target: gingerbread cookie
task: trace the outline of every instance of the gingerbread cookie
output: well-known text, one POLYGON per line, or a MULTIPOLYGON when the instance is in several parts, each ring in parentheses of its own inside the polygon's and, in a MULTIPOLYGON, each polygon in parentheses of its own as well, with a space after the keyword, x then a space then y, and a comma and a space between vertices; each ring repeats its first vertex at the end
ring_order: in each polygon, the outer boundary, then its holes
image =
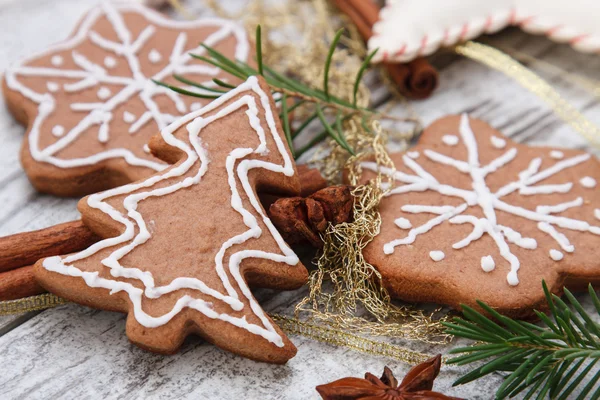
MULTIPOLYGON (((409 301, 436 302, 458 307, 461 303, 476 306, 475 300, 481 300, 510 316, 531 316, 533 308, 545 305, 542 284, 543 278, 554 293, 561 293, 564 284, 576 286, 600 279, 600 264, 596 251, 600 245, 600 165, 597 159, 581 151, 531 147, 513 142, 483 122, 464 115, 441 118, 425 130, 417 145, 407 153, 391 155, 397 170, 382 169, 383 174, 394 175, 395 183, 380 205, 382 224, 380 233, 365 249, 365 258, 382 273, 386 286, 394 296, 409 301)), ((372 163, 365 163, 365 179, 373 178, 378 167, 372 163)))
POLYGON ((186 116, 167 127, 150 144, 155 154, 174 165, 144 180, 83 198, 79 207, 85 223, 104 240, 79 253, 66 256, 46 258, 35 265, 35 277, 49 291, 76 302, 98 308, 128 313, 126 332, 132 342, 151 351, 170 353, 176 351, 188 334, 195 333, 221 348, 260 361, 283 363, 296 353, 295 347, 256 302, 247 286, 283 289, 298 288, 307 281, 307 272, 270 221, 257 196, 256 190, 298 195, 300 188, 299 180, 277 116, 269 88, 262 78, 252 78, 203 108, 186 116))
MULTIPOLYGON (((208 85, 213 84, 212 78, 235 79, 218 69, 192 57, 189 53, 204 55, 205 49, 199 46, 201 42, 216 48, 227 56, 247 60, 250 48, 244 29, 233 22, 219 19, 202 19, 194 21, 175 21, 133 2, 117 3, 103 2, 101 6, 88 12, 69 39, 12 66, 5 72, 4 91, 8 106, 17 119, 29 127, 21 152, 22 164, 33 185, 40 191, 63 196, 81 196, 144 178, 165 168, 166 164, 151 154, 147 144, 150 138, 177 118, 201 107, 206 100, 181 95, 155 84, 152 79, 174 83, 173 75, 178 74, 208 85)), ((197 88, 187 88, 193 91, 202 91, 197 88)))

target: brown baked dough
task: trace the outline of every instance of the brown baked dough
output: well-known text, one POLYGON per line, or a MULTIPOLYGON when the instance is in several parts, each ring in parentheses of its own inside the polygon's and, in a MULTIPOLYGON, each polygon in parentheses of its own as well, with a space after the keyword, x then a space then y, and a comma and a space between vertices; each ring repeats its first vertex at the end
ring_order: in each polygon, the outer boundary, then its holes
MULTIPOLYGON (((382 221, 381 232, 365 249, 365 258, 381 272, 386 287, 394 297, 413 302, 436 302, 458 308, 461 303, 477 307, 476 300, 483 301, 507 315, 526 318, 545 305, 542 283, 544 279, 553 293, 561 293, 564 285, 578 287, 600 280, 600 259, 597 254, 600 242, 600 164, 596 158, 581 151, 529 146, 513 142, 484 122, 463 115, 444 117, 430 125, 423 133, 416 146, 406 153, 393 153, 392 158, 398 171, 394 192, 383 199, 380 206, 382 221), (516 259, 521 264, 517 272, 510 273, 516 259), (430 223, 432 229, 417 233, 430 223), (389 243, 399 240, 393 250, 389 243), (476 194, 469 204, 469 197, 476 194)), ((364 180, 375 177, 374 166, 367 164, 364 180)))
MULTIPOLYGON (((28 127, 21 151, 21 161, 30 181, 39 191, 61 196, 81 196, 139 180, 165 168, 165 164, 151 154, 147 144, 150 138, 175 119, 206 104, 209 100, 181 95, 155 84, 152 79, 187 87, 173 78, 174 73, 203 84, 215 86, 211 79, 217 77, 236 84, 237 79, 200 60, 190 57, 189 53, 206 55, 206 50, 199 46, 202 42, 214 47, 229 57, 247 60, 252 51, 243 28, 232 21, 206 18, 195 21, 176 21, 133 2, 123 3, 104 2, 84 16, 70 38, 11 66, 4 74, 3 87, 7 106, 18 121, 28 127)), ((192 87, 190 91, 202 91, 192 87)))
POLYGON ((300 185, 294 162, 286 143, 269 89, 264 80, 251 77, 246 83, 202 109, 176 122, 151 141, 153 152, 173 165, 145 180, 81 199, 79 206, 84 222, 100 237, 109 238, 74 256, 46 258, 35 265, 35 277, 49 291, 75 302, 97 308, 128 313, 126 331, 130 340, 141 347, 160 353, 172 353, 178 349, 186 336, 193 333, 224 349, 258 361, 284 363, 296 353, 296 348, 260 307, 249 291, 248 286, 278 289, 296 289, 307 281, 306 270, 272 225, 258 199, 256 191, 298 196, 300 185), (193 289, 188 282, 157 297, 157 288, 175 284, 183 278, 193 279, 193 289), (270 330, 273 340, 238 325, 245 319, 256 330, 270 330), (170 321, 162 324, 155 321, 174 312, 170 321), (187 307, 175 313, 178 302, 186 302, 187 307), (130 290, 141 296, 139 303, 129 294, 130 290), (237 298, 243 309, 237 309, 232 299, 237 298), (202 284, 214 291, 198 288, 202 284))

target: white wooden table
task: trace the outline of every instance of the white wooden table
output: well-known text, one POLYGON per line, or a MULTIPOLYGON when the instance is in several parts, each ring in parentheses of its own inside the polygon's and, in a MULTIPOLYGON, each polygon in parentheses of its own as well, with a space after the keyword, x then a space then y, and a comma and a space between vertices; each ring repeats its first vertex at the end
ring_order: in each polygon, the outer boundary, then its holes
MULTIPOLYGON (((366 370, 379 375, 387 364, 401 377, 410 367, 399 362, 328 345, 297 336, 290 337, 299 349, 297 356, 282 367, 256 363, 222 351, 195 338, 188 339, 179 353, 173 356, 162 356, 143 351, 128 342, 124 333, 125 318, 120 314, 98 311, 71 304, 47 311, 0 318, 0 399, 42 398, 104 398, 285 399, 318 399, 314 386, 347 376, 362 376, 366 370)), ((503 75, 466 59, 455 57, 441 69, 441 85, 433 97, 413 104, 426 124, 445 114, 467 112, 490 123, 518 141, 586 149, 587 143, 561 120, 540 100, 503 75)), ((17 158, 24 129, 14 121, 2 104, 0 114, 0 236, 40 228, 77 218, 76 201, 38 194, 29 184, 17 158)), ((78 19, 97 0, 0 0, 0 71, 12 62, 66 37, 78 19)), ((582 55, 563 45, 557 45, 543 38, 528 36, 515 29, 505 31, 497 38, 505 44, 565 68, 600 80, 600 56, 582 55)), ((451 388, 452 382, 467 370, 445 366, 434 388, 447 394, 475 399, 490 399, 501 381, 500 375, 493 375, 467 386, 451 388)), ((556 76, 542 75, 594 123, 600 124, 599 99, 556 76)), ((285 293, 261 292, 257 295, 266 311, 289 314, 304 291, 285 293)), ((408 343, 416 350, 430 353, 445 352, 454 345, 443 347, 408 343)))

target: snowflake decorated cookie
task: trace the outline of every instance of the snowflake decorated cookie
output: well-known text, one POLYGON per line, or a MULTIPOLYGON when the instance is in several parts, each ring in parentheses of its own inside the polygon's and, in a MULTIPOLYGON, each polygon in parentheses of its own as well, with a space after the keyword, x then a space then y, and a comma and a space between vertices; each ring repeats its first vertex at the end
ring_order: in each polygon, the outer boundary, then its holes
MULTIPOLYGON (((457 307, 462 303, 476 306, 476 300, 481 300, 509 315, 529 316, 534 308, 545 304, 541 281, 545 280, 553 292, 560 293, 564 285, 581 286, 600 278, 600 260, 597 255, 600 242, 600 164, 596 158, 582 151, 532 147, 513 142, 483 122, 463 115, 442 118, 426 129, 412 152, 413 156, 400 153, 391 155, 397 170, 382 169, 382 173, 395 178, 393 186, 380 205, 382 220, 381 231, 364 251, 366 259, 380 271, 387 287, 394 296, 409 301, 437 302, 457 307)), ((373 178, 378 167, 373 163, 364 163, 365 179, 373 178)))
POLYGON ((295 355, 296 348, 263 310, 251 293, 249 286, 282 289, 298 288, 306 282, 307 272, 270 221, 258 198, 257 190, 296 196, 300 190, 300 182, 278 118, 269 88, 262 78, 251 77, 247 81, 208 105, 172 123, 150 142, 153 152, 173 165, 145 179, 81 199, 79 207, 85 223, 99 236, 105 239, 78 253, 42 259, 34 267, 36 279, 51 292, 76 302, 98 308, 128 313, 126 331, 130 340, 143 348, 169 354, 177 350, 187 335, 194 333, 224 349, 259 361, 283 363, 295 355))
POLYGON ((4 92, 8 106, 17 119, 28 126, 21 154, 22 163, 31 182, 39 191, 66 196, 79 196, 110 188, 146 177, 165 168, 166 164, 151 154, 147 144, 152 136, 179 117, 200 108, 205 100, 180 95, 154 83, 152 79, 174 83, 174 73, 211 86, 213 78, 234 79, 222 71, 190 56, 190 53, 205 54, 200 42, 216 48, 230 57, 247 61, 250 46, 243 28, 231 21, 216 19, 202 19, 194 21, 174 21, 135 2, 117 3, 103 2, 101 6, 92 10, 83 18, 70 38, 14 65, 4 73, 4 92))
POLYGON ((600 53, 600 28, 597 22, 600 17, 600 9, 596 0, 443 0, 386 0, 386 4, 380 12, 378 21, 373 28, 374 33, 368 44, 371 51, 378 48, 374 61, 407 62, 417 57, 431 54, 439 48, 475 38, 486 33, 493 33, 513 24, 533 34, 543 34, 558 42, 568 43, 576 49, 585 52, 600 53))

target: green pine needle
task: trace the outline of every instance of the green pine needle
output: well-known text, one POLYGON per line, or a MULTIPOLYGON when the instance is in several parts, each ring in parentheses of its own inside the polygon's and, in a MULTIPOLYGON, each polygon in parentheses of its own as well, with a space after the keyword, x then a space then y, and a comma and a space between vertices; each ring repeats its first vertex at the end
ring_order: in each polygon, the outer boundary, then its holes
POLYGON ((213 78, 212 81, 219 86, 224 88, 231 89, 235 89, 235 86, 227 83, 217 78, 213 78))
MULTIPOLYGON (((242 81, 246 81, 250 76, 262 75, 273 93, 279 93, 280 114, 288 143, 293 154, 298 157, 329 137, 353 156, 354 151, 346 139, 343 126, 351 117, 358 116, 361 121, 361 125, 366 132, 371 132, 369 125, 373 117, 385 118, 389 117, 367 108, 357 106, 358 90, 364 74, 376 52, 370 53, 361 66, 355 78, 354 84, 353 101, 351 102, 331 94, 329 80, 333 57, 344 30, 339 30, 332 40, 324 66, 323 88, 315 88, 301 81, 275 71, 263 62, 261 25, 256 28, 256 69, 244 62, 230 59, 212 47, 202 44, 199 54, 191 54, 192 57, 218 68, 242 81), (304 131, 314 122, 322 124, 322 132, 316 136, 300 149, 294 149, 292 140, 304 131), (301 106, 306 108, 308 112, 299 114, 307 116, 302 120, 294 121, 297 129, 293 131, 289 113, 301 106), (288 107, 286 99, 292 99, 295 103, 288 107)), ((198 93, 161 82, 156 83, 185 95, 204 98, 214 98, 236 87, 214 77, 212 81, 218 86, 210 87, 178 75, 174 78, 185 85, 202 89, 205 93, 198 93)))
POLYGON ((339 41, 344 32, 344 28, 338 30, 335 35, 333 40, 330 46, 328 55, 326 59, 324 71, 324 81, 323 88, 326 98, 328 99, 330 98, 329 93, 329 73, 333 57, 339 41))
POLYGON ((358 72, 354 83, 353 92, 353 106, 356 107, 357 105, 357 96, 359 89, 360 84, 364 73, 368 67, 372 59, 378 51, 378 49, 376 49, 370 53, 363 62, 358 72))
MULTIPOLYGON (((448 363, 460 365, 485 362, 457 380, 453 385, 459 385, 474 381, 490 373, 505 372, 505 380, 495 393, 498 400, 524 393, 524 399, 542 399, 548 396, 553 399, 570 399, 574 392, 578 393, 577 399, 594 398, 600 393, 600 370, 594 368, 600 359, 600 324, 589 315, 571 292, 565 289, 565 301, 549 291, 544 281, 543 288, 550 312, 549 315, 536 311, 541 320, 540 326, 527 322, 514 320, 499 313, 484 303, 478 302, 479 306, 486 312, 487 316, 467 306, 463 306, 463 318, 454 318, 452 322, 444 323, 449 334, 474 340, 477 345, 454 349, 449 353, 461 355, 448 360, 448 363)), ((590 284, 588 290, 599 316, 600 314, 600 300, 590 284)))
POLYGON ((219 94, 210 95, 206 94, 202 94, 195 92, 190 91, 174 86, 159 81, 153 80, 154 83, 160 86, 162 86, 181 94, 194 97, 210 99, 214 99, 219 97, 219 94))
POLYGON ((262 44, 261 25, 257 25, 256 30, 256 59, 258 67, 258 71, 261 76, 265 74, 263 72, 262 51, 262 44))
POLYGON ((293 157, 295 158, 293 142, 290 125, 289 118, 287 100, 287 95, 288 94, 284 93, 281 102, 280 102, 282 110, 282 122, 285 136, 287 141, 293 157))

